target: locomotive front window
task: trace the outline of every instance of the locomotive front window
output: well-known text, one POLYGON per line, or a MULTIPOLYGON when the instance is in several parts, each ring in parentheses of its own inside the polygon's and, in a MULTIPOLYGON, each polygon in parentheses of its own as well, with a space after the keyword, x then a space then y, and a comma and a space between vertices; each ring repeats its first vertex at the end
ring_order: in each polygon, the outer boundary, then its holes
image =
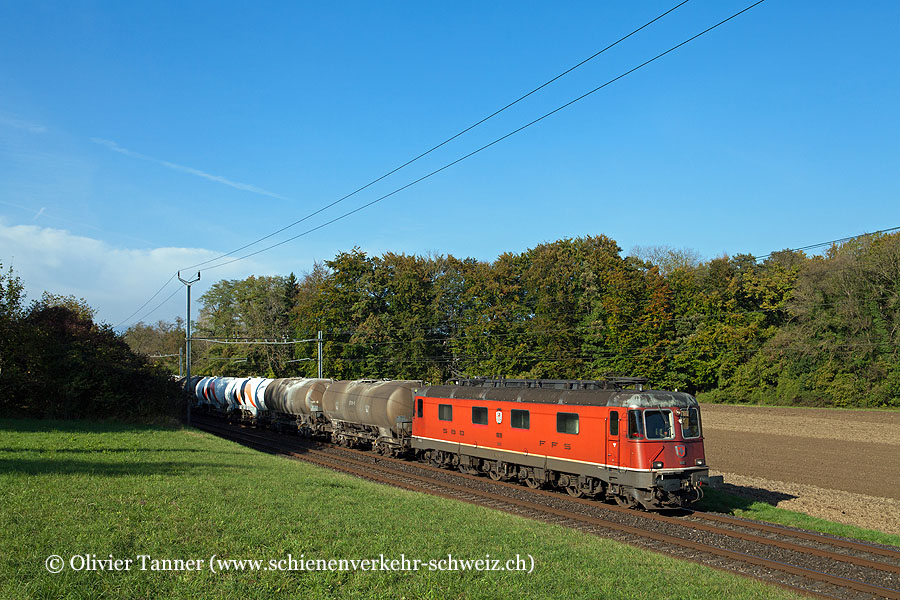
POLYGON ((643 420, 641 416, 641 412, 638 410, 628 410, 628 430, 627 434, 629 438, 643 438, 643 420))
POLYGON ((557 413, 557 432, 562 433, 575 434, 579 434, 579 415, 576 413, 557 413))
POLYGON ((530 429, 530 415, 529 411, 525 410, 511 409, 511 418, 510 423, 512 428, 523 429, 530 429))
POLYGON ((682 436, 685 438, 695 438, 700 437, 701 433, 699 410, 696 408, 690 408, 681 410, 680 424, 681 422, 682 436))
POLYGON ((672 413, 670 410, 645 410, 644 415, 647 439, 668 439, 674 437, 674 431, 672 413))
POLYGON ((488 425, 488 409, 485 407, 472 407, 472 423, 477 424, 488 425))
POLYGON ((440 404, 439 407, 439 414, 438 416, 439 420, 448 421, 452 421, 452 405, 440 404))

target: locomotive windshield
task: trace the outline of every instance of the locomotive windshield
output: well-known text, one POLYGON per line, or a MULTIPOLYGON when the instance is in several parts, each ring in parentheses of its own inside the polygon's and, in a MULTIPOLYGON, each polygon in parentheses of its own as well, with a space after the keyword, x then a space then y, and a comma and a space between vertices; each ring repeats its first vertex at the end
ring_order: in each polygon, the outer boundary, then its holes
POLYGON ((682 435, 685 438, 695 438, 700 437, 701 433, 699 410, 696 408, 690 408, 681 410, 680 423, 681 423, 682 435))
POLYGON ((674 427, 672 413, 670 410, 644 410, 644 416, 646 427, 646 435, 647 439, 668 439, 674 437, 674 427))
POLYGON ((658 409, 636 410, 628 410, 628 437, 634 439, 644 438, 657 440, 674 438, 674 418, 671 410, 665 409, 658 409))

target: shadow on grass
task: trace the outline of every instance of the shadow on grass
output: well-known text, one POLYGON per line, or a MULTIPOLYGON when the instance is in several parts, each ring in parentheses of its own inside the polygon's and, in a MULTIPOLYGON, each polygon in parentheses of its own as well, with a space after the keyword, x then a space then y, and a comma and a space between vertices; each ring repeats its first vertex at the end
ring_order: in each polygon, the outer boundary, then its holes
POLYGON ((761 488, 749 486, 741 486, 725 483, 720 483, 714 488, 704 488, 704 498, 692 506, 698 510, 713 512, 732 513, 736 510, 748 510, 755 504, 761 502, 773 506, 777 506, 779 502, 793 499, 797 497, 793 495, 761 488))
POLYGON ((95 475, 112 477, 123 476, 167 475, 180 476, 196 471, 211 469, 250 469, 250 465, 236 465, 232 463, 202 462, 164 462, 117 463, 98 461, 58 459, 0 459, 0 473, 20 473, 34 475, 95 475))
POLYGON ((149 425, 111 421, 65 420, 15 419, 0 419, 0 431, 9 431, 21 433, 47 433, 60 431, 74 433, 111 433, 144 432, 156 430, 171 431, 172 427, 149 425))
POLYGON ((100 447, 92 448, 58 448, 0 447, 0 453, 32 453, 87 454, 124 453, 152 453, 157 452, 161 453, 166 452, 182 454, 191 453, 201 453, 209 455, 215 454, 217 455, 226 454, 239 455, 242 453, 234 452, 212 451, 204 449, 190 448, 147 448, 143 447, 121 448, 100 447))

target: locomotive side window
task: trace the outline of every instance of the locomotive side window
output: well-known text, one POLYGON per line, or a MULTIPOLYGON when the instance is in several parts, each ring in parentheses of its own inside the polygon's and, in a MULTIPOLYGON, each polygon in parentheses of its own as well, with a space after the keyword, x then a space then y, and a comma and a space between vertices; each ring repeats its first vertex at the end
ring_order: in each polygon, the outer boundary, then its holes
POLYGON ((418 397, 417 402, 417 417, 422 419, 423 415, 423 399, 418 397))
POLYGON ((472 423, 477 424, 488 425, 488 409, 485 407, 472 407, 472 423))
POLYGON ((438 416, 439 420, 448 421, 452 421, 452 405, 440 404, 439 407, 439 412, 438 416))
POLYGON ((699 410, 696 408, 690 408, 681 411, 681 420, 682 436, 685 438, 695 438, 700 437, 701 433, 699 410))
POLYGON ((557 432, 562 433, 575 434, 579 434, 579 415, 576 413, 561 413, 557 413, 557 432))
POLYGON ((619 420, 618 411, 611 411, 609 418, 609 434, 611 437, 615 437, 619 435, 619 420))
POLYGON ((530 413, 526 410, 511 409, 511 427, 521 429, 530 429, 530 413))
POLYGON ((627 434, 628 438, 639 438, 643 437, 643 420, 641 417, 641 412, 637 410, 628 410, 628 427, 627 434))
POLYGON ((666 439, 674 437, 672 413, 670 410, 645 410, 644 414, 646 429, 646 434, 648 439, 666 439))

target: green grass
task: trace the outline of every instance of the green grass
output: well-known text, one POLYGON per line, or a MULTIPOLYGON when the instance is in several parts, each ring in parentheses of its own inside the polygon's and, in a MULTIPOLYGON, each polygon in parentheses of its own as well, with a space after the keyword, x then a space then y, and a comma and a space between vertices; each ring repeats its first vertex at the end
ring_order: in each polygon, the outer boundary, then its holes
POLYGON ((704 487, 704 497, 695 507, 700 510, 719 512, 735 516, 821 532, 837 536, 900 547, 900 536, 879 531, 834 522, 793 511, 778 508, 764 502, 755 501, 714 489, 704 487))
POLYGON ((381 486, 298 462, 263 454, 197 431, 108 424, 0 420, 0 598, 241 598, 517 598, 794 598, 783 590, 695 564, 683 562, 582 533, 475 506, 381 486), (238 559, 322 558, 412 557, 427 560, 453 555, 460 558, 534 556, 535 572, 320 572, 250 571, 225 573, 140 571, 136 562, 130 571, 46 573, 43 562, 50 554, 67 558, 88 553, 126 559, 142 554, 162 559, 207 559, 211 556, 238 559))

